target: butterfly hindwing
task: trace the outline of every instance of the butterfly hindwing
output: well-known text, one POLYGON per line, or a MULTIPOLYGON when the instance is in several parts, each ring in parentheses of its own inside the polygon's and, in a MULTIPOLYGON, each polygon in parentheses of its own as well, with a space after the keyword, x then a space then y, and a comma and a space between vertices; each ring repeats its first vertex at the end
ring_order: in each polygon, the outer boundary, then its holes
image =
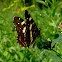
POLYGON ((24 20, 19 17, 14 17, 14 21, 13 21, 15 25, 17 33, 18 33, 17 40, 18 40, 17 44, 18 43, 25 47, 26 45, 24 43, 24 36, 23 29, 26 25, 24 20))
POLYGON ((32 17, 31 19, 31 17, 27 10, 25 10, 25 20, 24 20, 19 17, 14 17, 14 24, 16 28, 16 30, 18 34, 17 39, 19 44, 21 44, 21 46, 25 47, 29 47, 35 40, 37 36, 38 38, 38 36, 40 32, 40 31, 37 27, 33 19, 32 17))

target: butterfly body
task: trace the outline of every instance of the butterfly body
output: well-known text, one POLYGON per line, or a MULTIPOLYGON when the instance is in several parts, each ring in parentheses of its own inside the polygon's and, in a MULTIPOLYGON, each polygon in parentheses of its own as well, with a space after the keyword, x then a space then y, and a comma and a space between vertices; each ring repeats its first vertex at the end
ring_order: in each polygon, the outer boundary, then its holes
POLYGON ((28 47, 32 44, 33 44, 37 36, 38 37, 40 34, 40 29, 38 29, 34 21, 31 17, 27 10, 25 10, 25 20, 24 20, 19 17, 14 17, 14 21, 13 21, 16 28, 17 34, 18 32, 18 37, 17 38, 18 42, 16 43, 22 44, 20 45, 24 47, 28 47))

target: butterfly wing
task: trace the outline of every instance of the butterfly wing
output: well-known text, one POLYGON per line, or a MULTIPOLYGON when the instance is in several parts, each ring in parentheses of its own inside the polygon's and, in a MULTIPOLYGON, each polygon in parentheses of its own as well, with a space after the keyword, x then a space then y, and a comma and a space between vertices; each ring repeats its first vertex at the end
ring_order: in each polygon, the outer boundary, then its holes
POLYGON ((18 34, 17 38, 18 42, 16 42, 22 45, 22 46, 26 47, 26 44, 23 42, 25 42, 24 37, 23 29, 26 25, 24 20, 19 17, 14 17, 14 21, 13 21, 16 28, 16 30, 18 34))
POLYGON ((27 33, 28 35, 26 36, 28 36, 30 40, 28 42, 30 41, 30 44, 34 43, 34 42, 36 38, 36 36, 37 38, 39 34, 40 36, 40 29, 38 29, 33 19, 30 14, 29 14, 27 10, 25 10, 25 17, 26 21, 27 25, 26 23, 27 27, 27 31, 28 29, 27 33))
POLYGON ((25 10, 25 20, 24 20, 19 17, 14 17, 14 21, 13 21, 16 28, 16 30, 18 34, 17 39, 19 44, 21 44, 21 46, 25 47, 29 47, 33 42, 34 44, 34 42, 36 38, 37 36, 38 38, 38 36, 40 32, 40 31, 37 27, 34 21, 31 17, 27 10, 25 10))

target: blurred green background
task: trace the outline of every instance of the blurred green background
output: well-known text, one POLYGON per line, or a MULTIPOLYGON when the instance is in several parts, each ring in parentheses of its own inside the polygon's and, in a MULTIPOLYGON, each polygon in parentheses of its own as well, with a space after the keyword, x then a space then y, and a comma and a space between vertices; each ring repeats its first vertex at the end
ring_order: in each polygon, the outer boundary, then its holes
MULTIPOLYGON (((62 62, 62 32, 61 34, 62 29, 60 29, 58 28, 59 24, 62 20, 62 1, 60 0, 0 0, 0 62, 62 62), (13 22, 13 18, 14 16, 18 16, 24 19, 24 14, 25 16, 24 11, 25 9, 29 11, 28 12, 32 15, 31 16, 34 20, 36 24, 40 29, 40 34, 39 38, 36 39, 36 43, 34 47, 35 48, 28 47, 30 48, 25 47, 27 48, 21 47, 22 46, 17 43, 17 33, 14 26, 13 22), (52 40, 52 42, 51 46, 53 47, 55 43, 55 48, 54 46, 53 50, 41 48, 40 50, 37 46, 38 42, 42 42, 42 41, 44 42, 45 40, 50 41, 52 40)), ((41 45, 43 44, 39 45, 39 47, 43 46, 41 45)))

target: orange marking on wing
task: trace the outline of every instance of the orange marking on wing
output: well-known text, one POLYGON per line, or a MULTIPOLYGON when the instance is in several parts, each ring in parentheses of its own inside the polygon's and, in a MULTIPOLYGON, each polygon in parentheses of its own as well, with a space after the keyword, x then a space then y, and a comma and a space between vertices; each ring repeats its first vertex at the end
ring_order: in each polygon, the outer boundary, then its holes
POLYGON ((20 33, 20 30, 19 31, 20 33))
POLYGON ((25 48, 26 46, 21 40, 21 35, 19 38, 20 42, 24 45, 25 48))

